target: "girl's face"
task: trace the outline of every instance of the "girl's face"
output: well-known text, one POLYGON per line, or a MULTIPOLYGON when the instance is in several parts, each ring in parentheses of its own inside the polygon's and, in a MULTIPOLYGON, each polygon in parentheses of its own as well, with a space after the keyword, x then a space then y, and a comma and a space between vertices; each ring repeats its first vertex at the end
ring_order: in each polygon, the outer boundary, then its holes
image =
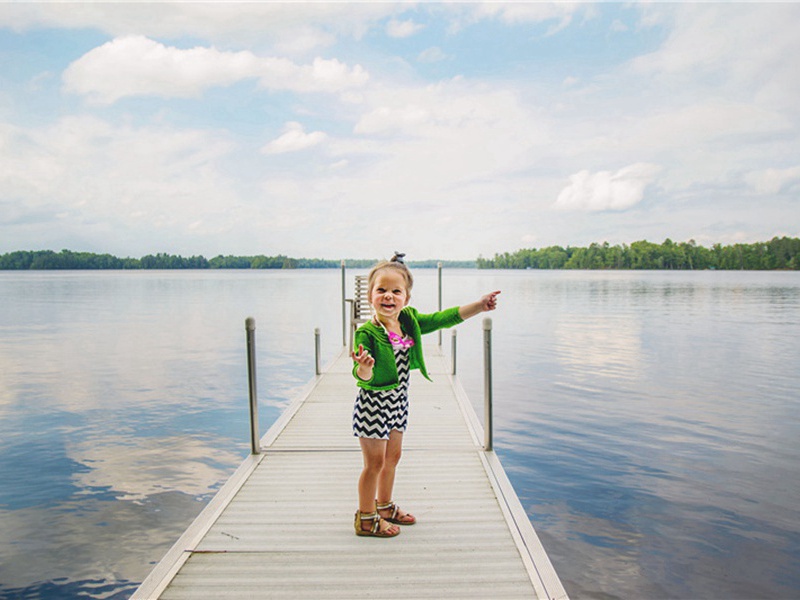
POLYGON ((390 319, 396 319, 403 308, 408 304, 409 296, 405 277, 394 269, 382 269, 376 273, 373 285, 370 291, 369 301, 379 318, 390 319))

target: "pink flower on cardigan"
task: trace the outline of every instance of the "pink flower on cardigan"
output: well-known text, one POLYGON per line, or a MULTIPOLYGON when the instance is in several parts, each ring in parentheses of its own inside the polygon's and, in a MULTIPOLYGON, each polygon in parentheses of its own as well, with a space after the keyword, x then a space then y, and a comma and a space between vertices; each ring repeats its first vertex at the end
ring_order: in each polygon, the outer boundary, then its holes
POLYGON ((413 339, 409 337, 404 338, 396 333, 389 331, 388 336, 392 346, 397 347, 403 349, 407 349, 415 345, 415 343, 413 339))

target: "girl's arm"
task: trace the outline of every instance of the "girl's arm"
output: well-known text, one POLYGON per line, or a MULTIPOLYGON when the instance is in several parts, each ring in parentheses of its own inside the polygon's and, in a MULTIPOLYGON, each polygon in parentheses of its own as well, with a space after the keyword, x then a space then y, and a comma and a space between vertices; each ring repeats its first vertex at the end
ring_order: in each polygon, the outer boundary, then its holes
POLYGON ((459 309, 459 316, 464 320, 465 320, 483 312, 495 310, 497 305, 497 297, 501 292, 498 290, 483 296, 478 300, 470 304, 462 305, 459 309))
POLYGON ((363 345, 358 345, 358 352, 351 352, 351 356, 358 365, 356 372, 356 376, 363 381, 368 381, 372 379, 373 373, 373 367, 375 363, 374 359, 367 350, 363 348, 363 345))

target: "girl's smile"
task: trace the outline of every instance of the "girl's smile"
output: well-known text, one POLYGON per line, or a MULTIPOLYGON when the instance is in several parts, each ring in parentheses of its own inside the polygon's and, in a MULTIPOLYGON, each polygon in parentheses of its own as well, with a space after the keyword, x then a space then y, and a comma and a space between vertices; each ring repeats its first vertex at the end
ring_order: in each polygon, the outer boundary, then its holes
POLYGON ((391 269, 385 269, 377 274, 370 293, 370 302, 377 316, 382 319, 395 320, 403 308, 407 305, 409 298, 404 277, 399 273, 391 269))

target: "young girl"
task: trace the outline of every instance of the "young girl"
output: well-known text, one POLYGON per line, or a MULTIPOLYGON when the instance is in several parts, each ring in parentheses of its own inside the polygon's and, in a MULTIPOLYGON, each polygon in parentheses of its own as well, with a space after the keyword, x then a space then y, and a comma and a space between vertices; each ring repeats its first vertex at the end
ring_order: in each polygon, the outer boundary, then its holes
POLYGON ((431 314, 420 314, 415 308, 407 307, 414 279, 403 261, 403 254, 396 253, 391 261, 378 263, 370 272, 368 279, 368 297, 374 313, 373 319, 360 327, 355 334, 352 356, 354 363, 353 371, 359 388, 353 415, 353 429, 360 442, 364 466, 358 482, 359 508, 355 516, 355 531, 358 536, 394 537, 400 533, 399 525, 413 525, 416 521, 414 516, 400 509, 392 500, 395 471, 401 456, 403 435, 407 423, 409 370, 419 369, 424 377, 429 379, 422 352, 421 335, 456 325, 477 314, 496 309, 497 290, 472 303, 431 314))

